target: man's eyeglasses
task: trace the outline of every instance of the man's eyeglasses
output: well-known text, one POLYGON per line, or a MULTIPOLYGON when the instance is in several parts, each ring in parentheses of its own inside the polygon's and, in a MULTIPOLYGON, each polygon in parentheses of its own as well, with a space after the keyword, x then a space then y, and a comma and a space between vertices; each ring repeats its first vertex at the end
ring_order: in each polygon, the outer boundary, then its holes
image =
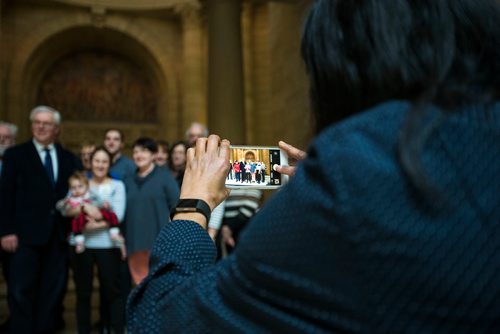
POLYGON ((56 126, 54 122, 46 122, 38 121, 34 121, 31 123, 35 126, 40 127, 46 127, 48 128, 56 126))

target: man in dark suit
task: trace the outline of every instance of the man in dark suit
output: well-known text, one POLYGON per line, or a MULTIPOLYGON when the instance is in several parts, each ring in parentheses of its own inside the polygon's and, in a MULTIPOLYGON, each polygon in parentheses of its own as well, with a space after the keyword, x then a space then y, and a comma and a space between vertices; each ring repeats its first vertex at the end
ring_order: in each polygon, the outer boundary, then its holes
POLYGON ((71 153, 55 143, 59 130, 60 114, 51 107, 39 106, 32 110, 31 115, 33 140, 11 147, 4 155, 0 187, 0 225, 1 247, 12 254, 10 262, 9 303, 11 315, 11 333, 50 333, 55 331, 55 322, 67 279, 67 224, 55 209, 56 202, 65 196, 68 190, 68 177, 76 170, 82 168, 79 160, 71 153))

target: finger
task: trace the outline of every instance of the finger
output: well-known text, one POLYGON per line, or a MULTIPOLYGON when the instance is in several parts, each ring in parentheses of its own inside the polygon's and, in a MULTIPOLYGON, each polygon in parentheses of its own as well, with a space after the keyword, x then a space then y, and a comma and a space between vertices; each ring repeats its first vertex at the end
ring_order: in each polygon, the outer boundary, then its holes
POLYGON ((228 237, 226 241, 226 243, 230 246, 234 248, 235 244, 234 238, 232 237, 228 237))
POLYGON ((8 246, 8 251, 12 253, 15 251, 15 245, 13 241, 9 241, 8 246))
POLYGON ((207 138, 203 137, 204 138, 198 138, 196 142, 195 151, 195 157, 199 157, 203 155, 206 152, 207 138))
POLYGON ((207 147, 206 149, 208 153, 212 153, 216 154, 217 150, 219 149, 220 137, 217 135, 210 135, 208 138, 207 143, 207 147))
POLYGON ((230 142, 226 139, 225 139, 221 141, 220 146, 219 153, 219 157, 220 157, 226 161, 228 161, 230 156, 230 142))
POLYGON ((186 170, 190 165, 193 160, 194 160, 195 156, 195 150, 194 148, 190 148, 187 150, 186 157, 187 162, 186 165, 186 170))
POLYGON ((277 171, 278 172, 289 176, 293 176, 295 173, 295 167, 291 166, 287 166, 279 165, 275 164, 274 166, 273 164, 273 170, 277 171))
POLYGON ((290 145, 283 141, 279 141, 278 146, 288 154, 288 156, 298 160, 302 160, 306 158, 307 154, 303 151, 294 147, 295 146, 290 145))

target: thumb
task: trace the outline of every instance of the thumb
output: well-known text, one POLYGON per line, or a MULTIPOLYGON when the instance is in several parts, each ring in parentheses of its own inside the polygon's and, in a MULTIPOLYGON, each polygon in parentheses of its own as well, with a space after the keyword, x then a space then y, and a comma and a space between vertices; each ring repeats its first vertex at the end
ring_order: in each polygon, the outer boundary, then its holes
POLYGON ((275 164, 274 166, 273 164, 273 170, 275 170, 275 171, 289 176, 293 176, 295 173, 295 167, 291 166, 279 165, 275 164))

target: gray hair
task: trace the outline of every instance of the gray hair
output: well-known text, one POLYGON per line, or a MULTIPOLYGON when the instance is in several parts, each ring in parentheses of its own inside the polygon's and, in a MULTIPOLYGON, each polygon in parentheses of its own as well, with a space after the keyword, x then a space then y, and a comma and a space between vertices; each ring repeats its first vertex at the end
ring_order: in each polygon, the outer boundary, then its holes
POLYGON ((2 121, 0 121, 0 127, 3 126, 8 128, 13 138, 14 139, 15 139, 17 135, 18 127, 15 125, 14 124, 2 121))
POLYGON ((40 105, 32 109, 30 115, 30 120, 33 121, 36 114, 41 113, 48 112, 52 114, 53 116, 54 121, 56 125, 60 125, 61 121, 61 116, 60 112, 53 108, 48 106, 40 105))
POLYGON ((189 135, 191 128, 198 126, 202 128, 203 130, 203 135, 204 137, 208 137, 209 133, 209 131, 207 127, 203 124, 197 122, 193 122, 186 131, 185 135, 186 139, 189 135))

